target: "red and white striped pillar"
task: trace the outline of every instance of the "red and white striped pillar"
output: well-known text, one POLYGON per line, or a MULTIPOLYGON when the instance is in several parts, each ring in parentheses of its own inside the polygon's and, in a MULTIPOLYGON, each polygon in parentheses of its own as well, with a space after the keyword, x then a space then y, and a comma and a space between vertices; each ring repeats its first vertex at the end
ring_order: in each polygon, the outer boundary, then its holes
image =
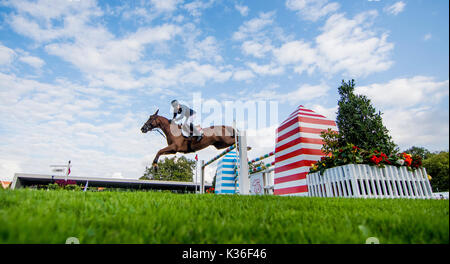
POLYGON ((336 123, 317 113, 300 105, 277 129, 277 136, 275 154, 274 195, 285 195, 308 196, 308 189, 306 179, 310 166, 325 155, 321 150, 323 143, 319 133, 330 128, 335 131, 337 131, 336 123))

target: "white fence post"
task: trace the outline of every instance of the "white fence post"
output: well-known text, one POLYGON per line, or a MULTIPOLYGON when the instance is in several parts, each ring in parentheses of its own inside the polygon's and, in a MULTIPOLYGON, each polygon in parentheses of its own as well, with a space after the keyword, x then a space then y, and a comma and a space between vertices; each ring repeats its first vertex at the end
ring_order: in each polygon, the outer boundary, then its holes
POLYGON ((423 168, 420 168, 420 172, 421 172, 424 178, 426 190, 427 190, 427 198, 432 198, 432 190, 431 185, 428 178, 428 175, 425 168, 421 167, 423 168))
POLYGON ((386 166, 382 168, 375 167, 364 164, 349 164, 327 169, 322 176, 320 172, 312 173, 307 175, 307 180, 309 196, 318 197, 351 197, 374 198, 416 198, 427 199, 432 198, 432 190, 426 172, 425 168, 420 168, 411 172, 405 167, 386 166))
POLYGON ((239 149, 238 148, 239 155, 239 164, 240 162, 239 171, 239 193, 242 194, 249 194, 249 168, 247 154, 247 142, 246 131, 244 130, 239 133, 238 137, 239 149))
POLYGON ((200 194, 202 194, 206 191, 204 190, 205 184, 205 176, 204 169, 205 171, 204 164, 204 160, 201 160, 200 164, 201 166, 201 179, 200 190, 200 194))

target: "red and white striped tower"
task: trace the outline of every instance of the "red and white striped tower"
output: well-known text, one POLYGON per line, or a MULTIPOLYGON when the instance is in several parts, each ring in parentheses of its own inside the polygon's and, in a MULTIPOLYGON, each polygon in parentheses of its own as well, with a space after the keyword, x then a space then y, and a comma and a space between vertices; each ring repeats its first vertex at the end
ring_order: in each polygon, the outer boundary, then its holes
POLYGON ((301 105, 277 128, 277 136, 275 154, 274 195, 285 195, 308 196, 308 189, 306 179, 310 166, 325 155, 321 150, 323 143, 319 133, 330 128, 335 131, 337 131, 336 123, 322 115, 318 114, 311 110, 307 109, 301 105))

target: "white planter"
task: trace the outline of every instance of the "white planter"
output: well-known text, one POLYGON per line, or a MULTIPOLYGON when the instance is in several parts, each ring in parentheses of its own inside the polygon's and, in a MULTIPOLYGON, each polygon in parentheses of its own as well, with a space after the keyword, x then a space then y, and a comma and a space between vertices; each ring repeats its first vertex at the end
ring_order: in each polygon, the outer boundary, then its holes
POLYGON ((327 169, 322 176, 319 172, 307 174, 308 192, 309 196, 318 197, 343 197, 366 198, 411 198, 432 199, 432 191, 425 168, 420 168, 413 171, 408 171, 406 167, 385 166, 385 168, 380 168, 363 164, 350 164, 327 169))

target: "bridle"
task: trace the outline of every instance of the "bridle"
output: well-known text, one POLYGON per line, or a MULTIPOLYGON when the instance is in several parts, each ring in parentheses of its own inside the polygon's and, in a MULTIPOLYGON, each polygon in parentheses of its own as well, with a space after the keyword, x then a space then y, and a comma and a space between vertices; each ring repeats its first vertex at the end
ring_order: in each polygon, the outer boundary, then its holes
POLYGON ((157 127, 154 127, 154 126, 150 124, 150 125, 145 124, 144 128, 148 129, 148 131, 155 131, 159 133, 159 134, 165 138, 166 138, 166 135, 165 134, 161 132, 161 128, 157 127))

